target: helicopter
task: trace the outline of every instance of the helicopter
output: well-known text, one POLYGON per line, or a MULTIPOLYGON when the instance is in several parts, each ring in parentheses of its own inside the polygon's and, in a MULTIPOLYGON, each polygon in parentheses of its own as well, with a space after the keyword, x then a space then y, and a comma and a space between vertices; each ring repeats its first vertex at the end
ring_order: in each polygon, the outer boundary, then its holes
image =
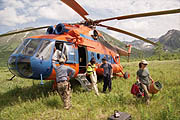
MULTIPOLYGON (((66 60, 65 65, 69 66, 75 70, 75 77, 83 78, 81 77, 86 71, 86 66, 93 56, 96 60, 98 67, 101 63, 101 59, 106 57, 107 61, 112 64, 113 70, 113 74, 115 74, 126 79, 130 76, 128 73, 123 71, 123 67, 120 63, 120 56, 130 56, 131 52, 131 45, 127 45, 128 51, 125 50, 113 45, 105 40, 102 34, 97 30, 96 31, 96 26, 103 27, 110 30, 125 34, 144 41, 154 45, 158 45, 157 44, 140 36, 124 30, 110 26, 105 25, 100 23, 107 21, 131 19, 135 18, 153 16, 180 13, 180 9, 167 10, 163 11, 143 13, 121 16, 103 19, 97 20, 88 19, 85 15, 90 15, 74 0, 60 0, 67 5, 80 15, 83 19, 83 21, 76 23, 60 23, 56 25, 48 26, 44 26, 35 28, 31 28, 14 32, 10 32, 5 34, 1 34, 0 37, 21 33, 29 31, 32 31, 40 29, 47 29, 46 34, 38 36, 32 36, 25 39, 15 50, 11 55, 8 60, 8 67, 10 72, 15 76, 37 80, 54 80, 55 82, 56 77, 56 73, 52 66, 52 57, 54 53, 55 48, 60 50, 66 56, 66 60)), ((96 71, 98 76, 103 75, 103 68, 97 68, 96 71)), ((56 63, 57 67, 59 64, 57 61, 56 63)), ((54 86, 57 84, 54 82, 54 86)))

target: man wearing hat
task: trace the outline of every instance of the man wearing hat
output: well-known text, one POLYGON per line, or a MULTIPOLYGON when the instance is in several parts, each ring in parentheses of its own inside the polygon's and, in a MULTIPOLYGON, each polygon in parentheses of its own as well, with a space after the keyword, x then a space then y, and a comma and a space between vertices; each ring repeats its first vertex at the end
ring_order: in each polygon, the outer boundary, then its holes
POLYGON ((100 68, 103 68, 104 70, 103 76, 104 80, 102 81, 104 82, 103 89, 104 94, 105 93, 108 86, 109 92, 111 92, 112 88, 112 84, 111 75, 113 74, 113 70, 111 64, 107 62, 106 58, 105 57, 103 58, 102 59, 103 64, 101 64, 100 68))
POLYGON ((142 60, 139 64, 139 70, 137 72, 137 78, 136 78, 139 83, 140 81, 141 85, 145 91, 144 94, 145 100, 146 98, 146 103, 149 104, 150 100, 149 102, 148 87, 150 83, 150 79, 153 83, 153 80, 150 75, 148 69, 145 67, 149 64, 148 63, 146 60, 142 60))
POLYGON ((57 67, 55 63, 53 63, 53 66, 56 72, 56 77, 57 87, 57 91, 61 98, 64 104, 64 108, 68 110, 72 106, 71 103, 71 86, 69 82, 67 81, 70 79, 74 76, 75 72, 75 70, 68 66, 66 66, 64 65, 65 61, 63 58, 60 58, 59 61, 60 66, 57 67))

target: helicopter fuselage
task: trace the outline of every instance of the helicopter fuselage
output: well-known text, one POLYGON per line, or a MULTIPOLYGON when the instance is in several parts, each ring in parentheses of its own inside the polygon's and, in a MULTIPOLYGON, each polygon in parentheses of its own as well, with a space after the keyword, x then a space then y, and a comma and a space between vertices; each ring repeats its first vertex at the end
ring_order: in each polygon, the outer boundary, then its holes
MULTIPOLYGON (((65 26, 68 31, 64 32, 63 33, 58 35, 56 34, 52 34, 37 36, 33 36, 24 40, 16 49, 10 57, 9 56, 8 65, 9 69, 14 75, 26 78, 36 79, 41 80, 39 79, 55 80, 56 76, 55 70, 53 69, 52 62, 52 58, 54 51, 55 46, 57 50, 58 49, 61 49, 62 53, 66 55, 67 61, 66 59, 65 65, 69 66, 74 69, 75 69, 76 73, 76 75, 79 73, 85 73, 86 71, 86 66, 89 61, 93 56, 96 60, 97 64, 98 67, 101 63, 101 59, 105 56, 108 61, 108 62, 112 64, 113 68, 113 73, 117 73, 122 72, 123 68, 120 64, 120 57, 117 56, 117 52, 112 49, 105 46, 100 42, 99 43, 99 39, 103 39, 103 37, 100 33, 97 38, 98 39, 95 39, 90 35, 91 29, 85 26, 81 25, 67 25, 65 26)), ((96 71, 98 75, 102 75, 103 73, 103 69, 101 68, 97 68, 96 71)), ((58 61, 56 64, 59 65, 58 61)))

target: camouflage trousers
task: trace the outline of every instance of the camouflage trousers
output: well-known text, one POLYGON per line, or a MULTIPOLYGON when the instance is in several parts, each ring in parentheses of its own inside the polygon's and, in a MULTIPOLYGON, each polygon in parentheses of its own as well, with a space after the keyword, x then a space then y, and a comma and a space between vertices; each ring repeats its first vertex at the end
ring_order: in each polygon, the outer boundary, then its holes
POLYGON ((69 82, 67 81, 63 81, 65 82, 61 82, 57 83, 57 89, 58 93, 60 96, 64 104, 64 108, 67 109, 71 107, 71 86, 69 82))

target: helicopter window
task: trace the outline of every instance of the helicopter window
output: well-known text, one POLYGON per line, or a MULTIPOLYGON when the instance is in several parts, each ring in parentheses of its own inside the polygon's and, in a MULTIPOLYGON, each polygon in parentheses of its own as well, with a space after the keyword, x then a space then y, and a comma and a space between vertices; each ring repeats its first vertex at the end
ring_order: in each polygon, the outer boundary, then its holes
POLYGON ((47 40, 43 40, 41 45, 40 46, 40 47, 37 53, 36 57, 41 58, 45 60, 48 60, 50 58, 52 45, 53 43, 47 40))
POLYGON ((13 53, 14 54, 16 54, 20 52, 24 47, 25 45, 26 47, 27 42, 28 44, 29 39, 25 39, 24 42, 21 43, 16 49, 13 53))
POLYGON ((40 42, 40 39, 32 39, 23 50, 22 53, 23 55, 32 56, 33 56, 33 55, 35 52, 40 42))
POLYGON ((94 53, 92 51, 91 54, 91 58, 94 57, 94 53))
POLYGON ((100 57, 100 54, 98 52, 97 54, 97 58, 99 61, 100 57))
POLYGON ((111 62, 111 56, 108 56, 108 61, 111 62))
POLYGON ((64 44, 64 48, 65 46, 64 51, 64 52, 67 58, 67 61, 65 62, 70 63, 74 63, 75 61, 75 54, 74 45, 72 44, 64 44))

